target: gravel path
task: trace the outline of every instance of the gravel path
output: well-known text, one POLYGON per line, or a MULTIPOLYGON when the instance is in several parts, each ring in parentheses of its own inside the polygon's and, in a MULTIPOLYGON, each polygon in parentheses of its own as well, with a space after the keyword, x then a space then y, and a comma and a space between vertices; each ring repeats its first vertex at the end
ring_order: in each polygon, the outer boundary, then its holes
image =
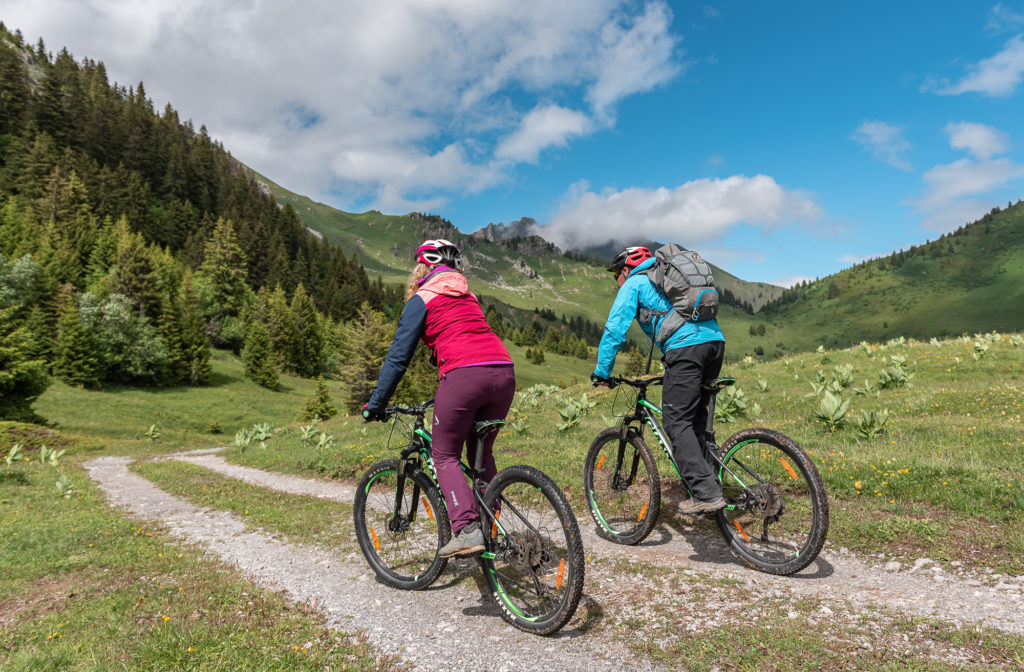
MULTIPOLYGON (((624 649, 607 637, 581 637, 593 624, 582 621, 588 599, 597 613, 631 609, 629 592, 616 594, 590 573, 578 617, 555 638, 543 639, 519 633, 502 621, 493 605, 472 582, 443 588, 443 598, 432 590, 411 593, 393 590, 375 582, 360 554, 335 555, 329 549, 289 544, 245 529, 239 518, 223 512, 204 510, 167 494, 148 481, 128 471, 129 458, 101 458, 85 465, 115 505, 125 508, 134 516, 161 521, 171 532, 191 542, 201 543, 216 555, 251 575, 257 583, 275 590, 286 590, 295 600, 315 603, 333 627, 350 632, 361 628, 382 651, 398 654, 417 669, 522 669, 526 660, 530 669, 648 669, 646 661, 631 662, 624 649), (396 636, 395 623, 418 623, 396 636)), ((740 583, 744 598, 814 598, 826 605, 848 604, 858 611, 875 606, 938 619, 957 625, 982 625, 1024 635, 1024 577, 1008 577, 958 568, 953 573, 922 557, 912 565, 872 563, 829 545, 815 563, 794 577, 777 577, 749 570, 735 560, 719 536, 702 527, 675 520, 662 523, 641 547, 623 547, 597 538, 587 512, 577 511, 588 555, 606 558, 622 558, 740 583)), ((210 469, 219 474, 283 492, 313 496, 350 503, 355 489, 349 484, 272 473, 231 464, 209 451, 195 451, 167 456, 210 469)), ((478 578, 475 561, 454 562, 456 574, 478 578)))

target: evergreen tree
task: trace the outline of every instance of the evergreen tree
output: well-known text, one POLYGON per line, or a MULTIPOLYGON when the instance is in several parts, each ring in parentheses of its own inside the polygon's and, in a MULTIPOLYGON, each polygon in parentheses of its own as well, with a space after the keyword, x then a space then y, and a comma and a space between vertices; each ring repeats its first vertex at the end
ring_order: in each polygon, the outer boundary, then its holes
POLYGON ((218 306, 224 315, 237 316, 242 309, 247 291, 246 279, 247 271, 247 264, 245 255, 238 243, 238 238, 230 221, 218 220, 209 241, 205 244, 201 272, 210 279, 218 306))
POLYGON ((301 422, 317 420, 326 420, 337 415, 337 410, 331 403, 331 399, 324 376, 320 375, 317 379, 317 382, 314 394, 306 398, 297 419, 301 422))
POLYGON ((394 334, 394 328, 384 314, 371 308, 368 302, 363 302, 356 319, 341 326, 341 359, 343 363, 339 370, 339 376, 344 386, 343 403, 348 413, 353 414, 358 413, 364 404, 369 401, 394 334))
POLYGON ((272 390, 277 390, 279 386, 278 374, 273 362, 269 336, 265 328, 257 322, 253 321, 248 329, 241 355, 245 368, 246 376, 258 384, 272 390))
POLYGON ((0 420, 13 420, 25 422, 36 422, 41 419, 31 410, 31 403, 50 385, 50 380, 46 373, 45 363, 31 358, 26 354, 26 345, 29 335, 26 329, 18 324, 16 317, 17 307, 0 307, 0 420))
POLYGON ((65 286, 62 290, 57 325, 57 337, 55 347, 55 356, 52 366, 52 374, 70 385, 88 387, 99 387, 101 366, 95 339, 83 323, 78 309, 72 296, 70 286, 65 286))
POLYGON ((295 356, 293 363, 294 370, 301 375, 311 378, 320 368, 322 360, 323 341, 319 317, 313 300, 306 292, 303 284, 299 283, 293 296, 290 309, 295 330, 296 341, 295 356))
POLYGON ((208 381, 211 373, 210 359, 211 355, 209 345, 204 330, 205 323, 199 310, 198 303, 192 284, 191 276, 185 276, 180 293, 181 319, 181 340, 182 360, 184 368, 184 382, 193 386, 205 385, 208 381))

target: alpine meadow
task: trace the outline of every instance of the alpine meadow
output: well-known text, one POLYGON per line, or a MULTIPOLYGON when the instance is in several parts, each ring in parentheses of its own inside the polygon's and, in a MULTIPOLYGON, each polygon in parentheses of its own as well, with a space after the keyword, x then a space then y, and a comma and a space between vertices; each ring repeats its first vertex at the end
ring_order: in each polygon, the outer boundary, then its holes
MULTIPOLYGON (((738 380, 718 396, 714 419, 719 443, 746 426, 778 429, 805 449, 824 481, 831 519, 820 558, 792 578, 761 574, 731 557, 712 518, 679 516, 674 504, 687 496, 665 455, 656 455, 664 501, 655 532, 638 546, 615 545, 595 535, 583 481, 584 461, 594 436, 621 423, 631 401, 625 388, 595 389, 589 381, 614 293, 606 248, 562 249, 520 222, 479 222, 470 234, 436 212, 344 212, 292 191, 240 162, 202 126, 153 105, 142 82, 128 86, 109 81, 103 62, 29 43, 15 27, 0 25, 0 576, 0 667, 4 670, 319 670, 542 669, 898 670, 1024 669, 1024 204, 1019 199, 931 240, 786 289, 713 266, 727 351, 723 374, 738 380), (404 593, 378 584, 360 554, 352 522, 355 485, 373 463, 400 456, 401 427, 364 423, 359 411, 371 396, 402 311, 415 249, 432 237, 454 241, 464 253, 466 274, 490 325, 514 358, 518 388, 494 452, 498 468, 526 464, 541 469, 565 492, 583 533, 587 577, 579 610, 552 639, 525 636, 503 624, 475 560, 453 561, 432 590, 404 593)), ((439 377, 421 344, 391 403, 414 404, 432 399, 439 377)), ((645 376, 651 344, 634 322, 615 374, 645 376)), ((655 350, 649 375, 664 371, 655 350)))

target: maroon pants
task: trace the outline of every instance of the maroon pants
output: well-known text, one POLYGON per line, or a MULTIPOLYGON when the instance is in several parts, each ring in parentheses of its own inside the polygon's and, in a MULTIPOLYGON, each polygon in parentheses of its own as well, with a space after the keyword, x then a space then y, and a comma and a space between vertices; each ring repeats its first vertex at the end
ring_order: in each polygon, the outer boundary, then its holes
MULTIPOLYGON (((436 391, 432 432, 432 451, 439 485, 446 503, 453 533, 457 533, 464 527, 479 518, 470 486, 460 468, 460 459, 465 445, 467 449, 467 462, 472 468, 475 459, 473 423, 482 420, 505 419, 512 402, 515 391, 514 367, 510 364, 462 367, 451 371, 442 378, 436 391)), ((497 432, 491 432, 483 444, 483 480, 490 481, 497 473, 492 450, 497 432)))

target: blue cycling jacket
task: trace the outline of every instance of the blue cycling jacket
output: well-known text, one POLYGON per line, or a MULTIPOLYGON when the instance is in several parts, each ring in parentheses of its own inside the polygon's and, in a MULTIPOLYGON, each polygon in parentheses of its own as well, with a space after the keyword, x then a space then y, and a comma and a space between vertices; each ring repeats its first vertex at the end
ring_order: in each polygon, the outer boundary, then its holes
MULTIPOLYGON (((642 262, 630 273, 620 289, 610 311, 599 347, 594 375, 604 378, 611 376, 617 354, 625 341, 627 332, 633 320, 637 319, 643 331, 651 338, 655 334, 664 316, 653 315, 649 321, 640 318, 650 311, 665 313, 672 310, 671 303, 661 290, 656 287, 647 275, 638 273, 654 265, 657 261, 653 258, 642 262)), ((677 348, 715 341, 726 341, 716 319, 699 322, 687 321, 669 337, 665 343, 656 343, 662 353, 677 348)))

